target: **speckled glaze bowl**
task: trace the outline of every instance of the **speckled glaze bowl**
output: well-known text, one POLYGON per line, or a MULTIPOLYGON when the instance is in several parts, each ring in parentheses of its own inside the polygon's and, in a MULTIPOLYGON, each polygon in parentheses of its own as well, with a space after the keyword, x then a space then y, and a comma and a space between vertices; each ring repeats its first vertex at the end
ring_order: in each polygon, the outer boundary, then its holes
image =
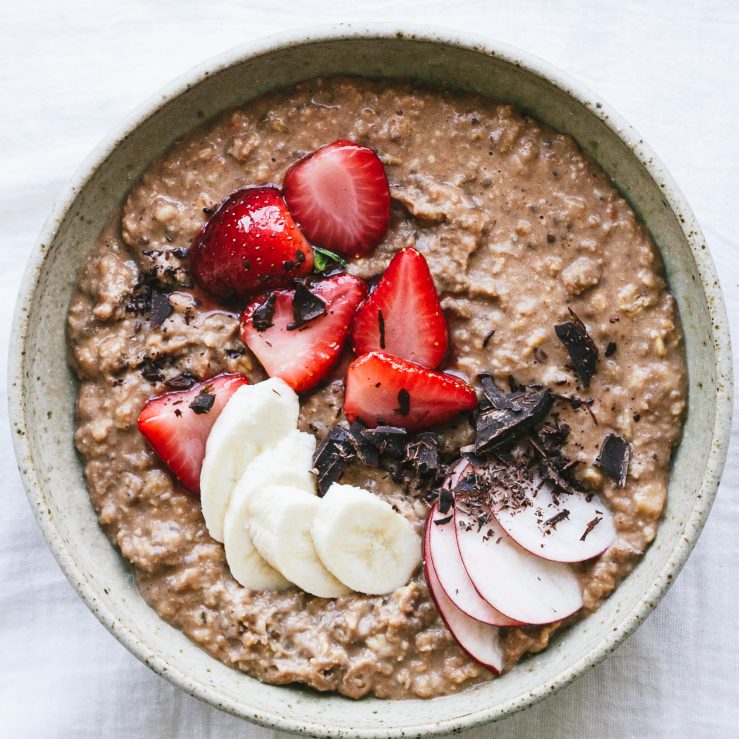
POLYGON ((724 304, 711 259, 693 215, 674 182, 634 130, 601 100, 540 60, 500 44, 440 30, 344 25, 269 38, 231 51, 187 73, 150 100, 93 152, 55 207, 30 258, 19 295, 10 350, 10 405, 17 458, 30 502, 51 549, 70 582, 106 628, 145 664, 183 689, 217 707, 262 725, 319 736, 426 736, 447 733, 505 717, 557 691, 608 655, 654 608, 688 557, 709 513, 724 462, 730 425, 732 384, 730 345, 724 304), (689 408, 682 442, 675 455, 666 514, 653 544, 635 570, 597 613, 556 638, 548 649, 499 679, 444 698, 395 702, 366 699, 357 702, 338 696, 263 684, 216 661, 159 618, 136 593, 128 566, 104 536, 91 506, 73 444, 74 379, 67 365, 65 318, 78 269, 108 217, 149 163, 185 132, 209 118, 266 91, 310 77, 337 73, 409 78, 476 92, 514 103, 556 129, 568 133, 604 168, 644 220, 661 252, 683 321, 689 369, 689 408))

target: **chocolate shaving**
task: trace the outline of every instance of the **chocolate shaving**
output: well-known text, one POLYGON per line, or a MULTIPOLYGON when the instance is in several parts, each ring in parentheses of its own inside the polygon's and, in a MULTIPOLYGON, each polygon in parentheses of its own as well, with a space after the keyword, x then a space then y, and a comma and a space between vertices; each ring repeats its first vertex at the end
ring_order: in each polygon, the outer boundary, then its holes
POLYGON ((389 426, 379 426, 374 429, 367 429, 361 432, 361 435, 376 448, 381 456, 385 455, 397 459, 403 459, 405 455, 405 449, 408 438, 407 432, 404 428, 389 426))
POLYGON ((604 356, 608 357, 612 356, 617 350, 617 345, 615 341, 610 341, 607 346, 604 352, 604 356))
POLYGON ((335 425, 319 445, 313 457, 313 470, 317 476, 319 492, 321 496, 325 495, 331 485, 339 480, 348 462, 354 458, 355 454, 349 432, 341 426, 335 425))
POLYGON ((255 329, 259 332, 265 331, 273 325, 273 320, 275 308, 276 297, 276 293, 271 293, 264 302, 255 308, 252 314, 252 322, 255 329))
POLYGON ((599 352, 597 347, 588 333, 584 324, 570 307, 569 312, 573 320, 561 324, 555 325, 554 329, 557 336, 566 349, 572 361, 574 370, 585 388, 589 387, 591 378, 595 373, 599 352))
POLYGON ((319 317, 326 314, 326 305, 324 301, 309 290, 306 286, 301 283, 296 286, 293 298, 293 321, 287 325, 287 330, 294 330, 319 317))
POLYGON ((160 326, 172 312, 173 308, 170 302, 169 295, 154 289, 151 295, 151 303, 150 324, 153 326, 160 326))
POLYGON ((476 423, 475 453, 479 455, 486 455, 498 449, 508 448, 532 428, 543 420, 551 408, 553 400, 550 392, 547 388, 534 392, 517 391, 506 394, 500 391, 489 373, 482 373, 479 377, 484 391, 479 404, 480 410, 476 423))
POLYGON ((585 541, 587 537, 598 524, 602 521, 602 517, 597 516, 587 523, 587 524, 584 532, 580 538, 580 541, 585 541))
POLYGON ((198 378, 193 373, 188 370, 186 370, 181 373, 165 380, 165 385, 176 390, 183 390, 188 389, 198 382, 198 378))
POLYGON ((557 524, 566 519, 570 517, 570 511, 566 509, 563 509, 553 516, 547 520, 543 524, 546 528, 551 530, 555 529, 557 524))
POLYGON ((204 414, 210 411, 215 401, 215 395, 207 392, 201 392, 196 397, 189 405, 189 408, 193 410, 197 414, 204 414))
POLYGON ((624 439, 615 433, 609 432, 603 440, 599 452, 595 461, 595 465, 601 469, 610 477, 616 481, 619 487, 623 487, 626 481, 630 457, 630 444, 624 439))
POLYGON ((410 403, 411 399, 410 394, 404 387, 397 393, 398 408, 394 409, 400 416, 408 416, 410 413, 410 403))
POLYGON ((384 317, 381 310, 379 308, 378 311, 379 338, 380 349, 385 349, 385 326, 384 317))
POLYGON ((484 350, 487 346, 490 340, 494 335, 496 330, 494 329, 490 329, 484 337, 482 343, 482 347, 484 350))

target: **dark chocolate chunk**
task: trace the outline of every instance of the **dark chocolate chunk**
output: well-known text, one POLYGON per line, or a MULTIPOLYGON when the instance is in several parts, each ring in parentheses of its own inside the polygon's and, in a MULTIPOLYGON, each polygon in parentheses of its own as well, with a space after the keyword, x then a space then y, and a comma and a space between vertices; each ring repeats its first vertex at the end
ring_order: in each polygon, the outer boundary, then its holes
POLYGON ((594 464, 601 469, 610 477, 617 482, 619 487, 624 487, 627 476, 630 457, 630 445, 625 439, 614 433, 610 432, 605 436, 594 464))
POLYGON ((343 426, 335 425, 319 445, 313 457, 313 468, 318 478, 318 486, 320 495, 324 495, 332 484, 340 479, 348 462, 354 458, 355 454, 350 435, 343 426))
POLYGON ((126 312, 132 313, 138 315, 142 315, 149 312, 151 309, 151 292, 148 288, 143 291, 133 295, 125 307, 126 312))
POLYGON ((408 416, 410 413, 410 408, 411 398, 409 393, 404 387, 397 393, 398 406, 395 410, 400 416, 408 416))
POLYGON ((500 391, 489 373, 484 373, 479 376, 483 390, 479 405, 480 410, 476 423, 475 453, 481 456, 497 449, 508 447, 545 418, 551 408, 553 400, 550 392, 547 388, 533 392, 518 391, 507 394, 500 391))
POLYGON ((197 414, 204 414, 210 411, 215 401, 215 395, 208 392, 201 392, 196 397, 189 405, 189 408, 193 410, 197 414))
POLYGON ((575 494, 583 492, 579 482, 572 474, 572 469, 578 464, 577 460, 573 460, 562 454, 559 448, 551 446, 551 439, 542 438, 541 434, 535 434, 530 437, 530 442, 538 457, 539 466, 543 477, 551 482, 559 491, 569 494, 575 494))
POLYGON ((287 325, 287 330, 294 330, 319 317, 326 314, 326 305, 324 301, 312 292, 304 285, 301 283, 296 286, 293 298, 293 321, 287 325))
POLYGON ((439 455, 439 436, 431 432, 424 432, 416 436, 413 441, 407 444, 405 451, 406 457, 406 462, 412 466, 416 475, 421 478, 429 478, 438 474, 440 464, 439 455))
POLYGON ((404 458, 405 454, 405 449, 408 438, 407 432, 404 428, 389 426, 379 426, 374 429, 367 429, 361 432, 362 436, 374 446, 379 451, 380 455, 386 455, 398 459, 404 458))
POLYGON ((188 370, 186 370, 181 373, 165 380, 165 385, 176 390, 184 390, 189 388, 198 382, 198 378, 193 373, 188 370))
POLYGON ((435 519, 434 522, 437 525, 444 525, 452 520, 453 516, 454 515, 450 515, 439 519, 435 519))
POLYGON ((457 480, 452 490, 453 494, 468 493, 472 493, 478 490, 478 475, 476 470, 473 466, 469 466, 461 476, 457 480))
POLYGON ((275 293, 270 293, 266 300, 255 309, 252 314, 252 322, 255 329, 259 332, 265 331, 273 325, 273 320, 275 307, 276 297, 275 293))
POLYGON ((189 247, 177 247, 172 249, 172 253, 176 258, 181 260, 186 259, 189 255, 189 247))
POLYGON ((139 366, 140 372, 145 379, 151 383, 156 383, 164 380, 164 375, 158 364, 158 362, 147 356, 142 361, 139 366))
POLYGON ((599 351, 593 340, 589 335, 585 326, 572 309, 568 309, 573 320, 555 326, 555 333, 566 349, 572 361, 575 372, 585 388, 589 387, 591 378, 595 374, 599 351))
POLYGON ((354 421, 350 426, 348 431, 350 439, 358 460, 364 464, 373 467, 378 467, 380 462, 379 455, 379 451, 363 434, 367 427, 360 421, 354 421))
POLYGON ((438 509, 442 514, 446 514, 454 505, 454 500, 452 492, 447 488, 443 488, 439 491, 438 498, 438 509))
POLYGON ((399 484, 405 484, 409 482, 408 478, 408 474, 403 464, 402 460, 390 455, 386 454, 380 456, 380 467, 389 473, 393 481, 399 484))
POLYGON ((556 425, 545 425, 540 428, 538 432, 538 438, 545 452, 550 455, 560 452, 566 441, 569 435, 570 429, 569 424, 556 422, 556 425))
POLYGON ((170 302, 169 295, 154 289, 151 295, 151 304, 150 323, 154 326, 160 326, 172 312, 173 308, 170 302))
POLYGON ((607 346, 604 352, 604 356, 608 357, 612 356, 617 350, 617 345, 615 341, 610 341, 607 346))

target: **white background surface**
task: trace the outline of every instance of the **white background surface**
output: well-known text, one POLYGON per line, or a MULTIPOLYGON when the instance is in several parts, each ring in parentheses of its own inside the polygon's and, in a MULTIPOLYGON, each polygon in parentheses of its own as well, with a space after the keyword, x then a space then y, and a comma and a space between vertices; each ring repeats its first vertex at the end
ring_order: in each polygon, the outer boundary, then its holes
MULTIPOLYGON (((257 37, 306 25, 344 20, 374 20, 433 23, 497 38, 540 55, 592 87, 626 116, 658 153, 681 185, 703 226, 725 290, 735 336, 739 336, 739 256, 736 214, 739 210, 739 4, 733 0, 595 1, 558 0, 406 2, 375 0, 291 2, 144 0, 110 3, 91 0, 0 0, 0 333, 5 347, 17 285, 28 253, 56 195, 91 148, 135 106, 176 75, 215 53, 257 37)), ((0 426, 0 476, 4 483, 0 519, 0 737, 27 739, 58 737, 187 739, 277 736, 198 703, 149 671, 118 644, 90 614, 63 577, 45 545, 21 490, 4 417, 0 426)), ((715 508, 697 548, 671 591, 646 623, 611 658, 555 697, 502 723, 471 732, 468 737, 569 737, 739 737, 739 529, 739 461, 734 443, 715 508)))

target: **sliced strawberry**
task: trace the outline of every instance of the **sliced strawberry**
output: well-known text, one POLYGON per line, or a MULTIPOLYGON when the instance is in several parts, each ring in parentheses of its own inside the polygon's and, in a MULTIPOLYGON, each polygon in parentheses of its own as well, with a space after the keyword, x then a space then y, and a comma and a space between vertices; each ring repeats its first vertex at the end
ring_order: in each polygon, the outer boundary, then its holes
POLYGON ((198 383, 186 390, 165 393, 149 398, 138 418, 138 428, 158 455, 184 487, 197 495, 200 491, 200 474, 205 452, 206 442, 212 426, 227 402, 238 388, 249 383, 247 378, 239 374, 221 374, 198 383))
POLYGON ((348 140, 338 140, 321 148, 292 165, 286 172, 283 182, 283 191, 288 207, 309 240, 316 245, 351 256, 357 256, 368 252, 381 241, 387 229, 390 213, 390 194, 383 164, 373 150, 348 140))
POLYGON ((357 307, 368 293, 364 281, 344 273, 311 284, 309 289, 303 286, 288 290, 282 290, 260 297, 247 306, 242 316, 241 338, 257 357, 269 375, 280 377, 299 393, 316 385, 330 370, 340 355, 346 340, 351 322, 357 307))
POLYGON ((413 248, 404 248, 395 255, 375 289, 359 308, 350 333, 354 352, 359 355, 374 351, 382 351, 433 368, 437 367, 445 356, 448 345, 448 336, 446 323, 432 277, 425 258, 413 248))
POLYGON ((227 197, 194 239, 191 252, 193 276, 198 284, 209 293, 223 299, 239 298, 274 287, 286 286, 295 278, 310 273, 314 261, 312 249, 296 225, 286 206, 278 189, 274 187, 249 187, 236 191, 227 197))
POLYGON ((477 404, 476 393, 470 385, 457 378, 381 352, 374 352, 361 356, 352 363, 347 371, 344 413, 350 422, 360 420, 370 427, 381 425, 399 426, 414 432, 448 421, 459 413, 472 410, 477 404))

